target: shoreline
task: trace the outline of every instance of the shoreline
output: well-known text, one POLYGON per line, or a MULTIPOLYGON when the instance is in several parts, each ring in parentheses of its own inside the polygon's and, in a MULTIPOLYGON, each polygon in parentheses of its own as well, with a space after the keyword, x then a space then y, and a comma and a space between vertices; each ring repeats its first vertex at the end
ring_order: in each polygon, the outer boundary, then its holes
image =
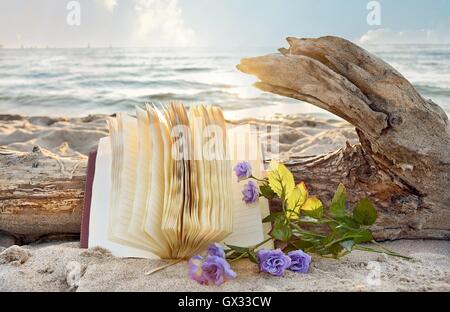
MULTIPOLYGON (((286 115, 290 114, 301 115, 308 117, 323 119, 342 120, 341 118, 326 111, 316 107, 306 102, 298 101, 298 103, 279 103, 268 105, 264 105, 257 107, 229 108, 225 107, 221 107, 223 111, 225 118, 233 120, 253 117, 262 118, 272 118, 278 115, 286 115)), ((10 117, 14 116, 19 117, 36 118, 47 117, 57 119, 62 117, 67 118, 82 118, 88 116, 107 116, 119 111, 122 111, 134 114, 135 109, 123 110, 117 110, 92 111, 88 109, 82 110, 77 114, 68 113, 64 110, 60 111, 58 110, 42 111, 38 110, 36 114, 32 113, 24 114, 23 110, 17 113, 13 113, 10 109, 6 109, 6 111, 0 112, 0 119, 5 116, 10 117)), ((187 108, 193 103, 185 103, 187 108)), ((212 106, 221 106, 215 104, 212 106)))

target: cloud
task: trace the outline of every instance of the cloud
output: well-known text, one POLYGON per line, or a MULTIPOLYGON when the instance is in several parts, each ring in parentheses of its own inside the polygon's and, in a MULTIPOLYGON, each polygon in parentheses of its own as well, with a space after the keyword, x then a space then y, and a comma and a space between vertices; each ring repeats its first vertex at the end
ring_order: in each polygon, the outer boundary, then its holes
POLYGON ((194 31, 185 25, 181 10, 178 6, 177 0, 135 0, 135 10, 137 14, 137 18, 134 26, 133 35, 134 43, 141 46, 163 46, 167 47, 182 46, 190 46, 195 45, 195 35, 194 31))
POLYGON ((382 28, 374 30, 370 30, 361 37, 358 41, 361 44, 446 44, 450 43, 450 29, 444 27, 433 29, 426 29, 411 31, 394 31, 388 28, 382 28))

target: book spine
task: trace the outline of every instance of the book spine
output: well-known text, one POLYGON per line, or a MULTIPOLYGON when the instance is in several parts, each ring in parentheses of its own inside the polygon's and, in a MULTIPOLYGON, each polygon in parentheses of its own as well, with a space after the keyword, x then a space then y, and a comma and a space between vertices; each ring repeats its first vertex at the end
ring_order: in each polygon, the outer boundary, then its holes
POLYGON ((89 234, 89 229, 90 213, 92 194, 92 190, 95 173, 95 165, 96 161, 97 151, 94 151, 89 154, 87 169, 85 189, 82 216, 80 234, 80 248, 88 248, 89 234))

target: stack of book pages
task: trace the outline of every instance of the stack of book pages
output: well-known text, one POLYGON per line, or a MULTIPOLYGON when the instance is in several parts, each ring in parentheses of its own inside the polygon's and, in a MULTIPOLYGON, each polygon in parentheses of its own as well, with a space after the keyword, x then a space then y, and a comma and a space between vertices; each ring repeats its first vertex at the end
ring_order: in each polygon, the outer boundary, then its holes
POLYGON ((144 109, 136 108, 136 117, 121 113, 108 120, 110 135, 100 140, 95 162, 90 201, 85 207, 83 222, 86 226, 81 236, 87 236, 88 247, 100 246, 111 250, 114 255, 124 257, 165 258, 187 258, 202 251, 212 242, 221 242, 246 247, 263 241, 268 230, 261 221, 269 212, 267 199, 261 198, 255 203, 247 206, 242 200, 242 189, 245 182, 238 182, 233 171, 234 165, 244 160, 250 162, 255 177, 263 173, 262 147, 257 132, 249 126, 227 126, 221 109, 217 107, 198 105, 191 106, 188 111, 182 104, 173 104, 159 108, 148 105, 144 109))

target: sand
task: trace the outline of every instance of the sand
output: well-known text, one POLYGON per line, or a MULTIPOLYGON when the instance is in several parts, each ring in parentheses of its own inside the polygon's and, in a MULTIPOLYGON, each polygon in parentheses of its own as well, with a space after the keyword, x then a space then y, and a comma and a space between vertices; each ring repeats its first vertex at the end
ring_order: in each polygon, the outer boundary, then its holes
MULTIPOLYGON (((299 274, 288 272, 285 277, 277 278, 258 273, 257 266, 245 259, 232 264, 239 277, 220 287, 205 287, 188 280, 186 262, 181 263, 150 276, 143 275, 146 271, 164 264, 164 261, 137 259, 120 259, 111 256, 108 251, 96 248, 87 250, 80 249, 77 242, 53 242, 22 246, 13 246, 10 237, 0 235, 0 291, 265 291, 269 292, 278 291, 450 291, 450 241, 398 241, 385 244, 396 251, 413 256, 414 261, 357 251, 338 261, 314 257, 309 274, 299 274), (380 279, 374 279, 379 274, 380 279)), ((105 114, 78 118, 25 117, 0 114, 0 149, 12 152, 30 152, 37 146, 59 158, 86 158, 87 153, 96 147, 99 138, 107 135, 105 114)), ((237 124, 250 122, 262 126, 271 124, 279 126, 281 158, 316 155, 330 152, 344 146, 346 142, 357 143, 357 137, 353 127, 346 122, 332 119, 328 120, 306 115, 274 115, 267 118, 260 118, 251 111, 238 116, 243 120, 232 122, 237 124)))
POLYGON ((406 260, 383 255, 356 251, 340 260, 326 259, 314 257, 308 275, 289 272, 283 277, 273 277, 266 274, 259 273, 256 265, 245 259, 231 265, 237 274, 237 279, 228 282, 219 287, 200 285, 188 278, 186 261, 146 277, 145 272, 164 264, 164 261, 139 259, 120 259, 112 257, 107 251, 97 248, 86 250, 80 249, 77 242, 42 244, 33 246, 11 247, 0 254, 0 283, 0 291, 181 291, 260 291, 267 292, 290 291, 450 291, 450 241, 397 241, 384 244, 397 251, 412 256, 415 260, 406 260))
MULTIPOLYGON (((15 115, 0 115, 0 147, 13 151, 31 152, 36 145, 61 157, 86 157, 87 153, 96 148, 99 139, 109 133, 106 127, 107 115, 93 115, 82 118, 27 117, 15 115)), ((276 126, 279 131, 279 137, 281 158, 288 158, 292 156, 308 156, 328 153, 344 146, 346 142, 355 143, 359 140, 353 127, 346 122, 334 119, 322 119, 309 115, 299 114, 285 115, 275 114, 267 118, 254 118, 259 115, 253 110, 245 110, 239 116, 240 120, 229 120, 234 124, 241 124, 250 123, 260 127, 269 125, 276 126)))
POLYGON ((101 115, 90 116, 83 118, 62 118, 40 117, 29 117, 27 118, 16 115, 0 115, 0 147, 14 151, 27 152, 31 152, 36 145, 61 157, 85 157, 92 150, 96 148, 99 139, 107 135, 106 120, 107 116, 101 115))

